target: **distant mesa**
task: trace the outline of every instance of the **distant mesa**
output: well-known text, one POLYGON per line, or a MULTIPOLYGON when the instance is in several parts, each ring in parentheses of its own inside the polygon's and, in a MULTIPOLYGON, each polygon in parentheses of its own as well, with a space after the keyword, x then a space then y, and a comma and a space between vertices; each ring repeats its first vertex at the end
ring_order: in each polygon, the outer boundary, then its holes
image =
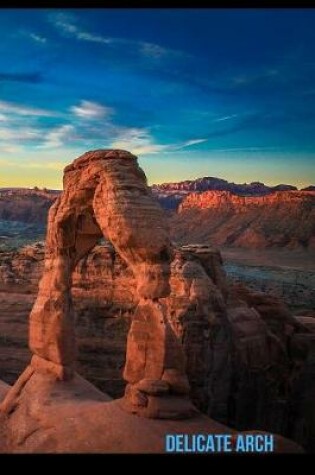
POLYGON ((256 249, 271 248, 285 248, 291 250, 301 249, 314 251, 315 209, 315 193, 311 191, 278 191, 262 196, 239 196, 227 191, 208 191, 201 193, 190 193, 179 206, 177 213, 171 216, 171 234, 174 241, 183 244, 191 242, 201 242, 222 247, 239 247, 256 249))
MULTIPOLYGON (((176 210, 184 198, 192 192, 199 193, 206 191, 229 191, 234 194, 244 196, 263 196, 278 191, 293 191, 298 189, 295 186, 287 184, 280 184, 272 187, 258 181, 250 183, 237 184, 220 178, 212 177, 197 178, 199 179, 157 184, 153 184, 151 187, 153 194, 159 201, 163 208, 170 210, 176 210)), ((46 188, 41 189, 37 187, 32 188, 10 187, 5 188, 0 188, 0 219, 19 220, 26 222, 46 222, 46 215, 47 209, 60 193, 60 190, 50 190, 46 188), (43 198, 40 204, 39 198, 43 198), (21 200, 21 196, 26 199, 21 200)), ((315 186, 311 185, 303 189, 305 191, 315 191, 315 186)))
POLYGON ((165 208, 170 209, 176 209, 186 195, 192 192, 198 193, 208 191, 229 191, 234 194, 244 196, 262 196, 270 194, 277 191, 282 191, 297 190, 297 187, 288 184, 281 184, 274 186, 269 186, 257 181, 249 183, 238 184, 233 182, 229 182, 224 179, 212 177, 205 177, 194 180, 188 180, 176 183, 165 183, 151 186, 153 192, 157 197, 165 208))
MULTIPOLYGON (((296 187, 288 184, 280 184, 272 187, 258 181, 247 184, 236 184, 220 178, 204 177, 194 180, 160 184, 151 186, 152 193, 169 215, 172 239, 183 244, 195 241, 217 246, 260 248, 314 249, 314 207, 315 185, 311 185, 299 191, 296 187), (253 206, 259 206, 259 215, 254 211, 253 206)), ((15 188, 0 188, 0 220, 13 221, 30 224, 35 224, 44 228, 49 208, 61 193, 59 190, 40 189, 36 187, 31 189, 15 188)), ((43 230, 38 233, 37 239, 42 239, 43 230)))

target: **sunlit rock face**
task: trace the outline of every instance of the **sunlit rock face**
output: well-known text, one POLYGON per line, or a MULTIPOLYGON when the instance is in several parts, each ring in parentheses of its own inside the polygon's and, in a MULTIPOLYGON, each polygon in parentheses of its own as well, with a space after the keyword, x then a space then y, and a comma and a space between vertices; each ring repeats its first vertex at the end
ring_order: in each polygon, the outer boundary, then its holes
POLYGON ((282 249, 314 251, 315 199, 315 191, 277 191, 264 196, 240 196, 227 191, 206 191, 202 193, 189 193, 179 206, 178 212, 171 217, 171 235, 173 240, 183 244, 194 242, 202 242, 218 246, 229 246, 253 249, 276 248, 282 249))
MULTIPOLYGON (((77 263, 93 249, 100 237, 106 236, 131 270, 135 279, 135 289, 137 304, 128 337, 124 378, 127 382, 124 404, 126 410, 153 418, 177 418, 188 417, 196 411, 188 399, 189 385, 185 372, 184 357, 181 344, 170 325, 166 306, 162 299, 170 294, 169 280, 170 276, 171 246, 166 218, 162 209, 152 195, 147 185, 145 174, 138 165, 136 157, 128 152, 117 150, 100 150, 83 154, 64 170, 64 189, 49 211, 43 273, 39 285, 38 295, 30 315, 29 345, 33 355, 30 365, 21 376, 23 387, 35 372, 42 371, 50 373, 60 380, 68 380, 74 377, 77 353, 74 327, 75 315, 71 297, 72 275, 77 263)), ((4 407, 11 408, 17 390, 13 389, 4 402, 4 407)))

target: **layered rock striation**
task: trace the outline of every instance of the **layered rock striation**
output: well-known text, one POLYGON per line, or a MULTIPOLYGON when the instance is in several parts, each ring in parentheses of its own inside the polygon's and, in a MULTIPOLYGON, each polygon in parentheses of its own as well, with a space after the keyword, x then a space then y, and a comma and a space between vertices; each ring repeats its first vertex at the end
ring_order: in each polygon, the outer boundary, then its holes
POLYGON ((152 185, 152 190, 154 194, 160 201, 166 209, 176 209, 181 202, 191 193, 201 193, 207 191, 225 191, 230 192, 236 195, 255 196, 262 196, 270 194, 274 192, 281 191, 298 190, 295 186, 283 184, 272 186, 265 185, 264 183, 259 182, 255 182, 239 184, 215 177, 204 177, 193 180, 186 180, 181 182, 167 183, 152 185))
POLYGON ((160 206, 153 198, 146 182, 146 177, 137 163, 137 158, 128 152, 116 150, 101 150, 86 153, 64 169, 64 190, 49 211, 43 274, 39 284, 38 295, 30 315, 29 345, 33 355, 31 363, 21 376, 3 403, 4 411, 10 411, 16 403, 16 397, 37 371, 52 373, 57 379, 66 380, 73 378, 75 373, 76 347, 74 324, 74 309, 71 296, 72 274, 77 263, 90 252, 102 236, 106 236, 135 275, 137 304, 128 337, 124 377, 127 383, 124 402, 126 409, 149 417, 186 417, 195 411, 188 399, 189 385, 185 372, 182 348, 171 327, 163 299, 170 294, 169 278, 170 272, 171 247, 166 219, 160 206))
POLYGON ((26 223, 32 223, 45 224, 47 220, 47 214, 50 207, 60 193, 61 192, 50 190, 28 189, 0 189, 0 219, 3 220, 18 221, 26 223))
POLYGON ((227 191, 208 191, 203 193, 191 193, 183 201, 179 207, 177 214, 171 218, 171 235, 174 240, 182 244, 193 242, 199 242, 218 246, 239 247, 258 249, 267 248, 306 249, 314 252, 315 220, 315 193, 306 191, 287 191, 277 192, 264 196, 238 196, 227 191))

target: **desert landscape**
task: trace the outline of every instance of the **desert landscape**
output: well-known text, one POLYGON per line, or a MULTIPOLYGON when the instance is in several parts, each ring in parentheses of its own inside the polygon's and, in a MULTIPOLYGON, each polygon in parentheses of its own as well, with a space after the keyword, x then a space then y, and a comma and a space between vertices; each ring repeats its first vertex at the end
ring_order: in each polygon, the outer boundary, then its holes
POLYGON ((17 8, 1 10, 0 136, 0 454, 209 454, 297 454, 315 453, 315 194, 314 149, 315 103, 314 84, 315 12, 301 9, 250 9, 51 8, 26 10, 17 8))
MULTIPOLYGON (((183 244, 173 241, 171 255, 170 293, 165 301, 168 322, 175 338, 179 339, 183 348, 188 381, 180 384, 187 388, 195 408, 211 418, 199 422, 212 428, 213 420, 237 430, 260 430, 269 431, 295 441, 307 450, 314 450, 312 353, 314 325, 314 273, 311 249, 288 250, 286 246, 266 246, 266 241, 259 252, 249 238, 248 249, 244 254, 245 239, 220 252, 209 237, 194 244, 194 232, 200 232, 200 218, 205 230, 218 228, 211 217, 199 216, 199 203, 206 204, 206 209, 218 216, 217 203, 227 214, 227 222, 236 218, 246 223, 253 206, 266 206, 258 197, 254 203, 234 194, 236 205, 221 202, 222 192, 210 191, 210 197, 215 199, 215 209, 211 208, 213 201, 204 201, 204 192, 188 194, 183 203, 197 201, 196 222, 190 219, 191 239, 187 233, 183 244), (308 255, 308 265, 304 266, 308 255)), ((38 358, 27 388, 35 378, 34 391, 41 393, 48 383, 43 402, 36 405, 36 436, 33 438, 34 422, 31 415, 21 426, 31 428, 22 434, 16 431, 29 397, 23 388, 14 390, 32 354, 27 344, 29 316, 35 301, 40 280, 51 282, 52 272, 61 272, 51 263, 43 275, 46 250, 46 261, 50 253, 47 248, 51 239, 61 239, 70 245, 70 228, 61 223, 62 235, 52 233, 56 220, 53 216, 59 207, 69 223, 69 212, 60 207, 62 196, 81 211, 74 211, 82 242, 72 278, 72 289, 79 354, 76 371, 97 387, 101 393, 90 387, 88 401, 105 397, 129 399, 125 378, 125 355, 127 340, 139 309, 136 272, 121 252, 129 247, 119 245, 119 252, 113 247, 111 233, 102 235, 93 217, 89 215, 91 208, 80 189, 69 184, 73 198, 67 193, 55 195, 37 190, 25 190, 25 216, 33 216, 44 225, 47 213, 47 199, 52 204, 46 241, 30 243, 0 252, 1 344, 0 358, 1 380, 13 386, 3 402, 8 432, 14 430, 9 442, 13 451, 87 450, 80 445, 64 446, 64 435, 41 437, 46 404, 56 404, 51 377, 64 378, 53 368, 61 364, 45 368, 38 358), (34 196, 37 210, 41 195, 43 216, 29 210, 34 196)), ((298 197, 286 196, 288 192, 270 191, 267 199, 276 204, 275 209, 268 207, 268 219, 279 223, 279 199, 281 215, 288 216, 291 204, 306 207, 307 230, 314 222, 314 202, 312 192, 288 191, 298 197)), ((75 164, 84 164, 82 179, 91 180, 88 166, 97 173, 100 164, 125 163, 129 156, 117 151, 84 154, 75 164)), ((176 211, 162 210, 154 193, 147 188, 148 196, 164 216, 166 230, 169 224, 172 234, 180 235, 183 206, 176 211)), ((169 416, 162 416, 155 412, 150 417, 191 420, 186 404, 177 402, 172 408, 169 416)), ((72 392, 81 394, 83 381, 75 380, 74 388, 70 385, 61 398, 71 399, 74 411, 78 405, 72 392)), ((153 269, 144 271, 153 292, 160 291, 153 280, 163 278, 160 270, 154 279, 153 269)), ((65 351, 65 358, 73 358, 68 348, 76 343, 67 341, 58 351, 65 351)), ((119 189, 124 190, 119 183, 112 188, 116 205, 121 201, 119 189)), ((19 190, 16 194, 12 191, 4 198, 18 201, 24 191, 19 190)), ((102 210, 109 224, 110 208, 102 201, 102 210)), ((138 217, 143 205, 137 197, 139 203, 131 201, 138 217)), ((137 230, 137 239, 146 237, 149 227, 137 230)), ((164 389, 157 386, 155 398, 165 397, 164 389)), ((16 212, 11 204, 11 215, 5 215, 16 223, 16 212)), ((92 181, 87 189, 89 196, 94 196, 92 181)), ((221 227, 220 239, 231 226, 221 227)), ((52 354, 47 361, 63 361, 56 356, 52 354)), ((287 232, 286 244, 296 238, 287 232)), ((101 447, 90 442, 89 448, 93 451, 101 447)), ((109 441, 106 437, 102 450, 108 450, 109 441)), ((87 412, 87 418, 96 410, 92 407, 87 412)), ((73 168, 69 167, 64 172, 70 176, 73 168)), ((128 196, 132 189, 132 182, 128 182, 128 196)), ((151 242, 158 240, 157 229, 151 242)), ((37 355, 37 344, 30 344, 37 355)), ((128 174, 124 173, 120 179, 128 180, 128 174)), ((137 450, 126 445, 124 451, 137 450)), ((105 176, 112 169, 107 166, 105 176)), ((123 231, 125 224, 116 229, 123 231)), ((311 241, 308 237, 301 244, 311 241)), ((170 361, 176 361, 175 354, 170 361)))

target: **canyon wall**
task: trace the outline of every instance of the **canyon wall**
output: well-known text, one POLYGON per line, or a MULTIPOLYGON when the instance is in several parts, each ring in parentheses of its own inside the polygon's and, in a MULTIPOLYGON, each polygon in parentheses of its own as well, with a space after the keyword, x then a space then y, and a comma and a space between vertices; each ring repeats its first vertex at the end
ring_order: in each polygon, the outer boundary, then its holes
POLYGON ((199 242, 219 246, 243 247, 255 249, 276 247, 277 248, 315 250, 315 193, 304 191, 287 191, 277 192, 264 196, 238 196, 226 191, 208 191, 203 193, 192 193, 187 196, 180 205, 177 214, 171 217, 171 232, 173 240, 179 243, 199 242))
POLYGON ((10 189, 0 190, 0 220, 21 221, 19 222, 30 223, 45 224, 47 221, 48 210, 60 192, 51 190, 27 189, 10 189))
MULTIPOLYGON (((296 191, 289 185, 281 185, 271 188, 259 183, 244 185, 232 184, 216 178, 205 178, 197 180, 151 186, 153 195, 168 212, 172 239, 181 244, 197 242, 218 246, 258 249, 269 248, 295 250, 303 249, 315 251, 315 214, 314 209, 315 193, 310 186, 308 191, 296 191), (210 187, 212 191, 204 191, 210 187)), ((22 242, 27 243, 44 238, 48 210, 60 192, 47 190, 36 190, 14 189, 0 191, 0 249, 19 247, 22 242)))

